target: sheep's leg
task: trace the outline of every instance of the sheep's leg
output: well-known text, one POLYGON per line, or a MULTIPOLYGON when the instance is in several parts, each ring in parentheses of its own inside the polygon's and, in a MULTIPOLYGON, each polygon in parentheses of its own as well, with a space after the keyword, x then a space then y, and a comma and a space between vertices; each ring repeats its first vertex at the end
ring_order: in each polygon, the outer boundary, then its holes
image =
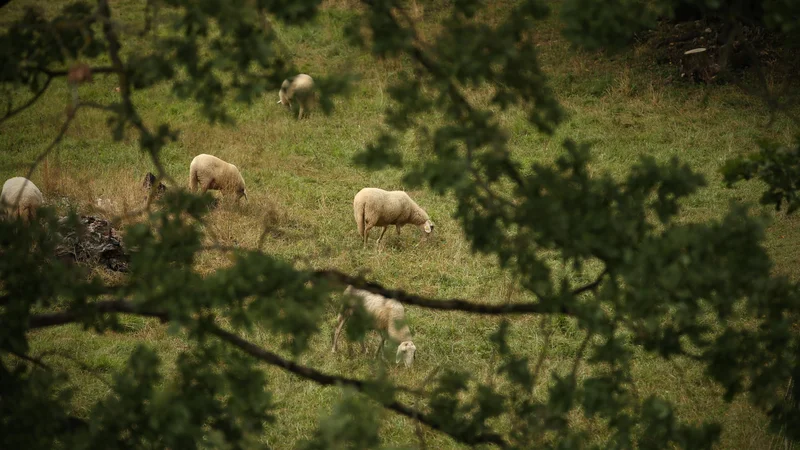
POLYGON ((388 228, 388 226, 384 226, 380 235, 376 243, 376 247, 379 247, 383 237, 388 228))
POLYGON ((208 190, 212 188, 214 182, 213 178, 211 178, 206 181, 202 183, 201 184, 201 193, 206 193, 208 190))
POLYGON ((364 230, 363 239, 363 246, 366 247, 368 241, 368 237, 371 230, 372 226, 366 226, 364 230))
POLYGON ((334 333, 333 343, 331 353, 335 353, 336 351, 338 341, 342 330, 346 322, 348 317, 342 314, 339 314, 337 327, 334 333))
POLYGON ((382 332, 381 335, 381 340, 379 345, 374 356, 375 356, 376 359, 381 353, 383 349, 385 340, 385 337, 382 332))

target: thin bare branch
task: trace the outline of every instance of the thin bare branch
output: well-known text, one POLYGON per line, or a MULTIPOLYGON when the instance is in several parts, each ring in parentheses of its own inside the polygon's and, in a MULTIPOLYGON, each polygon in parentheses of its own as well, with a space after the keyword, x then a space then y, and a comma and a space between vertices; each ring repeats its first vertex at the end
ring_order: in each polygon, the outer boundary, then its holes
MULTIPOLYGON (((25 178, 30 179, 33 173, 38 166, 52 151, 62 140, 81 106, 79 102, 68 114, 67 120, 63 124, 58 134, 50 144, 43 152, 39 154, 35 161, 31 165, 25 177, 25 178)), ((13 204, 18 205, 25 190, 26 189, 21 189, 13 204)))
POLYGON ((81 106, 88 108, 111 112, 118 112, 115 108, 114 104, 109 105, 105 105, 98 103, 94 102, 90 102, 80 101, 81 106))
POLYGON ((37 366, 46 370, 50 371, 51 369, 47 364, 38 359, 25 354, 19 353, 15 351, 7 349, 3 349, 7 352, 21 359, 29 362, 37 366))
MULTIPOLYGON (((125 313, 161 319, 162 322, 166 322, 170 319, 167 314, 162 312, 146 311, 140 309, 130 302, 123 300, 109 300, 92 303, 91 307, 100 313, 125 313)), ((79 315, 74 311, 67 310, 58 312, 35 315, 30 317, 28 325, 29 329, 36 329, 63 325, 76 322, 80 319, 79 315)))
MULTIPOLYGON (((428 386, 441 369, 442 365, 437 365, 419 384, 417 389, 421 392, 425 392, 425 387, 428 386)), ((420 450, 427 450, 427 444, 425 439, 423 430, 416 416, 414 417, 415 427, 415 432, 420 443, 420 450)), ((416 409, 417 404, 419 400, 415 400, 413 405, 416 409)))
POLYGON ((608 269, 607 268, 602 271, 594 281, 590 283, 572 290, 571 293, 576 296, 588 291, 594 290, 602 283, 603 279, 608 273, 608 269))
POLYGON ((52 81, 53 77, 48 75, 47 79, 41 89, 36 92, 34 96, 25 103, 19 107, 15 109, 11 110, 0 119, 0 125, 14 116, 20 113, 28 108, 37 102, 40 97, 44 94, 52 81))
POLYGON ((551 318, 547 316, 542 316, 539 327, 544 333, 544 342, 542 346, 542 349, 535 365, 532 375, 532 384, 531 382, 532 389, 535 389, 537 381, 539 378, 541 371, 550 349, 550 340, 554 330, 549 325, 551 318))
MULTIPOLYGON (((23 66, 22 69, 25 70, 41 72, 49 77, 54 78, 67 76, 69 74, 69 70, 54 70, 48 69, 44 67, 38 66, 23 66)), ((117 73, 117 69, 115 67, 107 66, 102 66, 98 67, 90 67, 91 74, 110 74, 117 73)))
POLYGON ((60 351, 52 350, 41 353, 38 355, 40 359, 51 356, 56 356, 62 358, 71 362, 80 369, 106 386, 110 390, 114 390, 111 382, 103 378, 96 369, 94 369, 87 364, 77 358, 60 351))
MULTIPOLYGON (((120 55, 121 49, 120 41, 112 23, 110 7, 107 0, 98 0, 98 16, 102 23, 102 29, 108 43, 108 51, 114 71, 118 77, 121 97, 120 120, 129 122, 138 129, 142 138, 152 138, 153 134, 144 124, 142 119, 137 112, 131 100, 131 85, 123 62, 120 55)), ((151 159, 159 178, 169 180, 171 184, 176 185, 175 181, 167 173, 157 153, 148 149, 151 159)))
POLYGON ((577 373, 580 366, 580 362, 583 360, 583 356, 588 345, 594 334, 591 330, 588 331, 577 352, 573 366, 571 372, 571 378, 574 384, 577 379, 577 373))

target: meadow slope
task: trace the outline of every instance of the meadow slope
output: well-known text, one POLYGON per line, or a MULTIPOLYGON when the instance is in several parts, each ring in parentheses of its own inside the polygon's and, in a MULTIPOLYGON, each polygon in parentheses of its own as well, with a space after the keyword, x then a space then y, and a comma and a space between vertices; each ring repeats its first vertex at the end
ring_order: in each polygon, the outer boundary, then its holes
MULTIPOLYGON (((299 121, 277 104, 277 87, 251 106, 231 104, 234 126, 211 126, 202 119, 195 104, 176 99, 164 85, 133 96, 149 124, 165 122, 180 130, 180 139, 167 147, 161 157, 170 176, 183 187, 187 184, 189 162, 196 154, 211 153, 239 166, 247 182, 249 200, 240 207, 224 207, 210 213, 207 226, 221 244, 255 249, 264 226, 271 228, 261 250, 296 262, 301 267, 336 268, 353 273, 369 270, 369 276, 387 285, 434 297, 457 297, 494 302, 524 299, 513 279, 489 258, 473 255, 452 215, 456 202, 421 188, 409 192, 436 222, 435 238, 418 248, 419 231, 408 226, 399 237, 390 231, 382 254, 361 246, 352 215, 352 197, 364 186, 404 190, 401 170, 365 171, 351 161, 376 133, 389 100, 386 87, 401 68, 397 63, 376 62, 345 43, 341 28, 351 11, 342 3, 326 5, 313 25, 281 30, 281 37, 304 72, 314 75, 351 71, 362 77, 347 96, 335 99, 336 109, 330 117, 317 112, 308 120, 299 121)), ((717 170, 726 159, 756 150, 758 138, 788 142, 793 129, 779 116, 770 123, 766 105, 733 86, 704 86, 665 82, 667 69, 649 67, 643 47, 612 57, 571 50, 552 20, 535 31, 545 67, 570 118, 551 137, 537 133, 518 110, 504 113, 501 119, 511 133, 510 143, 516 156, 526 163, 551 161, 562 152, 561 142, 567 137, 593 142, 593 172, 623 176, 641 154, 664 160, 677 156, 705 175, 709 186, 685 202, 681 221, 703 221, 720 217, 731 199, 756 203, 762 186, 754 182, 726 189, 717 170)), ((73 205, 88 213, 98 197, 116 202, 107 215, 140 205, 140 182, 152 164, 131 136, 114 143, 101 111, 83 110, 57 149, 31 176, 51 205, 73 205)), ((32 334, 33 352, 54 351, 81 358, 82 366, 67 358, 52 357, 52 364, 69 368, 75 392, 74 414, 85 417, 92 402, 108 393, 108 373, 122 365, 134 347, 143 340, 159 351, 169 374, 172 358, 188 344, 156 321, 126 317, 127 332, 92 336, 75 326, 40 331, 32 334)), ((681 360, 669 362, 641 353, 635 362, 639 394, 658 393, 677 403, 683 420, 717 419, 725 428, 721 449, 767 448, 773 438, 765 432, 765 417, 740 398, 727 405, 696 364, 681 360)), ((496 357, 487 337, 496 330, 498 319, 412 308, 406 308, 419 352, 414 370, 389 369, 391 376, 416 387, 441 364, 472 371, 480 381, 494 378, 486 363, 496 357)), ((0 127, 0 179, 21 175, 56 134, 62 124, 69 95, 65 84, 55 83, 36 105, 0 127)), ((316 423, 342 394, 339 388, 323 388, 267 367, 278 408, 275 423, 268 426, 262 441, 275 448, 289 448, 312 432, 316 423)), ((569 319, 542 323, 538 317, 513 318, 513 340, 524 354, 537 357, 551 332, 545 370, 562 371, 569 367, 583 336, 569 319)), ((365 377, 379 370, 378 364, 354 350, 330 355, 330 339, 338 304, 331 299, 330 318, 299 361, 327 372, 365 377)), ((756 211, 774 217, 766 244, 774 257, 777 272, 797 276, 797 219, 756 207, 756 211)), ((416 442, 412 422, 383 411, 382 436, 386 444, 416 442)), ((115 79, 97 75, 93 83, 81 88, 83 99, 107 103, 115 99, 115 79)), ((136 24, 141 20, 139 1, 118 0, 111 3, 124 23, 136 24)), ((228 263, 224 254, 206 252, 198 263, 202 271, 211 271, 228 263)), ((447 438, 426 430, 428 448, 461 448, 447 438)), ((280 343, 265 330, 249 336, 266 348, 277 349, 280 343)), ((412 132, 400 146, 408 161, 419 157, 412 132)), ((17 0, 4 7, 10 19, 35 1, 17 0)), ((62 2, 51 1, 43 7, 55 11, 62 2)), ((469 93, 477 101, 482 92, 469 93)))

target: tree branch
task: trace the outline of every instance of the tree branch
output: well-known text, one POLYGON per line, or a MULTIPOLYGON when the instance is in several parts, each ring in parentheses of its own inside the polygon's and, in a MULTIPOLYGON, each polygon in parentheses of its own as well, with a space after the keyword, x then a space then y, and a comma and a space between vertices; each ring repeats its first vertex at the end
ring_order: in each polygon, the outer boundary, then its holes
MULTIPOLYGON (((365 381, 326 374, 309 367, 300 365, 291 361, 282 358, 278 355, 268 351, 232 333, 212 325, 210 332, 225 341, 231 344, 252 356, 271 365, 280 367, 303 378, 313 381, 322 386, 342 385, 352 387, 362 392, 366 391, 369 386, 365 381)), ((384 407, 409 418, 420 422, 435 430, 442 432, 465 444, 472 445, 486 443, 492 443, 504 448, 508 446, 502 436, 492 433, 469 436, 463 436, 455 435, 441 427, 436 421, 414 409, 396 401, 382 402, 384 407)))
POLYGON ((10 111, 0 119, 0 125, 12 117, 25 110, 34 104, 44 93, 48 88, 53 78, 53 76, 48 75, 47 79, 41 89, 36 92, 34 96, 25 103, 19 107, 10 111))
POLYGON ((52 369, 48 365, 39 359, 35 358, 31 356, 8 349, 3 349, 7 352, 21 359, 29 362, 46 370, 50 371, 52 369))
MULTIPOLYGON (((27 70, 35 71, 43 73, 49 77, 53 78, 65 76, 69 75, 69 70, 54 70, 48 69, 44 67, 38 66, 23 66, 22 69, 27 70)), ((89 69, 92 74, 108 74, 117 73, 117 68, 110 66, 103 66, 99 67, 90 67, 89 69)))
MULTIPOLYGON (((431 299, 406 292, 402 290, 386 288, 378 283, 361 278, 348 275, 336 270, 320 270, 312 273, 313 278, 326 279, 343 284, 348 284, 354 287, 394 299, 402 303, 436 310, 455 311, 487 315, 526 314, 538 314, 559 313, 569 315, 575 314, 565 306, 561 305, 556 308, 546 306, 541 303, 491 304, 474 302, 462 299, 431 299)), ((581 287, 572 292, 574 296, 595 287, 599 282, 597 280, 589 285, 581 287)))
MULTIPOLYGON (((31 165, 25 178, 30 179, 32 174, 38 166, 52 151, 62 140, 69 128, 78 111, 82 105, 78 102, 69 113, 67 119, 63 124, 58 134, 50 144, 36 159, 31 165)), ((14 203, 18 204, 24 190, 21 190, 14 203)))
POLYGON ((576 296, 588 291, 596 289, 601 283, 603 279, 608 273, 608 269, 607 268, 603 270, 593 282, 577 288, 571 291, 572 295, 576 296))
MULTIPOLYGON (((96 302, 89 305, 99 313, 125 313, 161 319, 162 323, 169 321, 169 317, 166 313, 141 310, 133 304, 124 300, 110 300, 96 302)), ((52 313, 47 313, 31 316, 29 318, 29 329, 35 329, 63 325, 79 321, 79 314, 70 310, 52 313)))
MULTIPOLYGON (((279 367, 304 379, 313 381, 322 386, 331 386, 340 385, 353 387, 361 392, 368 393, 371 383, 356 379, 327 374, 285 359, 276 354, 219 327, 212 324, 209 331, 212 334, 252 356, 271 365, 279 367)), ((434 419, 412 408, 397 401, 381 401, 372 397, 386 408, 409 418, 420 422, 435 430, 450 436, 454 439, 467 445, 486 444, 493 444, 506 449, 508 445, 501 435, 494 433, 486 433, 471 435, 455 434, 445 429, 434 419)), ((108 313, 125 313, 158 318, 163 322, 170 321, 169 317, 166 313, 142 310, 135 305, 125 300, 110 300, 93 303, 91 306, 99 312, 108 313)), ((63 311, 61 312, 36 315, 29 318, 29 329, 34 329, 67 324, 79 321, 79 316, 73 311, 63 311)))

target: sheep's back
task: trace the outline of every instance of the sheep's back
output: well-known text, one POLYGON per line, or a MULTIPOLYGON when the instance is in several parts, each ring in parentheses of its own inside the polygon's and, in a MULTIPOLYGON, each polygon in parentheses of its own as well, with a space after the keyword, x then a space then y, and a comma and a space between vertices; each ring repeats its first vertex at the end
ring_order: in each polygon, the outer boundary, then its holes
POLYGON ((295 95, 304 95, 312 91, 314 86, 313 79, 309 76, 305 74, 299 74, 291 81, 292 90, 295 95))
POLYGON ((381 221, 387 224, 408 223, 416 206, 412 199, 403 191, 390 191, 385 194, 379 207, 380 213, 381 221))
POLYGON ((368 291, 357 289, 352 289, 351 294, 360 298, 364 307, 365 311, 375 318, 376 325, 380 328, 385 328, 389 322, 389 319, 402 319, 404 315, 404 308, 402 304, 393 299, 388 298, 381 295, 372 293, 368 291))
POLYGON ((406 223, 410 217, 415 205, 408 195, 402 191, 387 191, 376 188, 363 188, 356 196, 354 200, 354 207, 357 212, 362 206, 368 219, 376 226, 384 226, 399 223, 406 223))
POLYGON ((0 193, 0 203, 9 206, 14 205, 19 197, 20 205, 34 206, 43 203, 43 198, 42 193, 34 183, 26 178, 22 177, 14 177, 5 182, 0 193))

